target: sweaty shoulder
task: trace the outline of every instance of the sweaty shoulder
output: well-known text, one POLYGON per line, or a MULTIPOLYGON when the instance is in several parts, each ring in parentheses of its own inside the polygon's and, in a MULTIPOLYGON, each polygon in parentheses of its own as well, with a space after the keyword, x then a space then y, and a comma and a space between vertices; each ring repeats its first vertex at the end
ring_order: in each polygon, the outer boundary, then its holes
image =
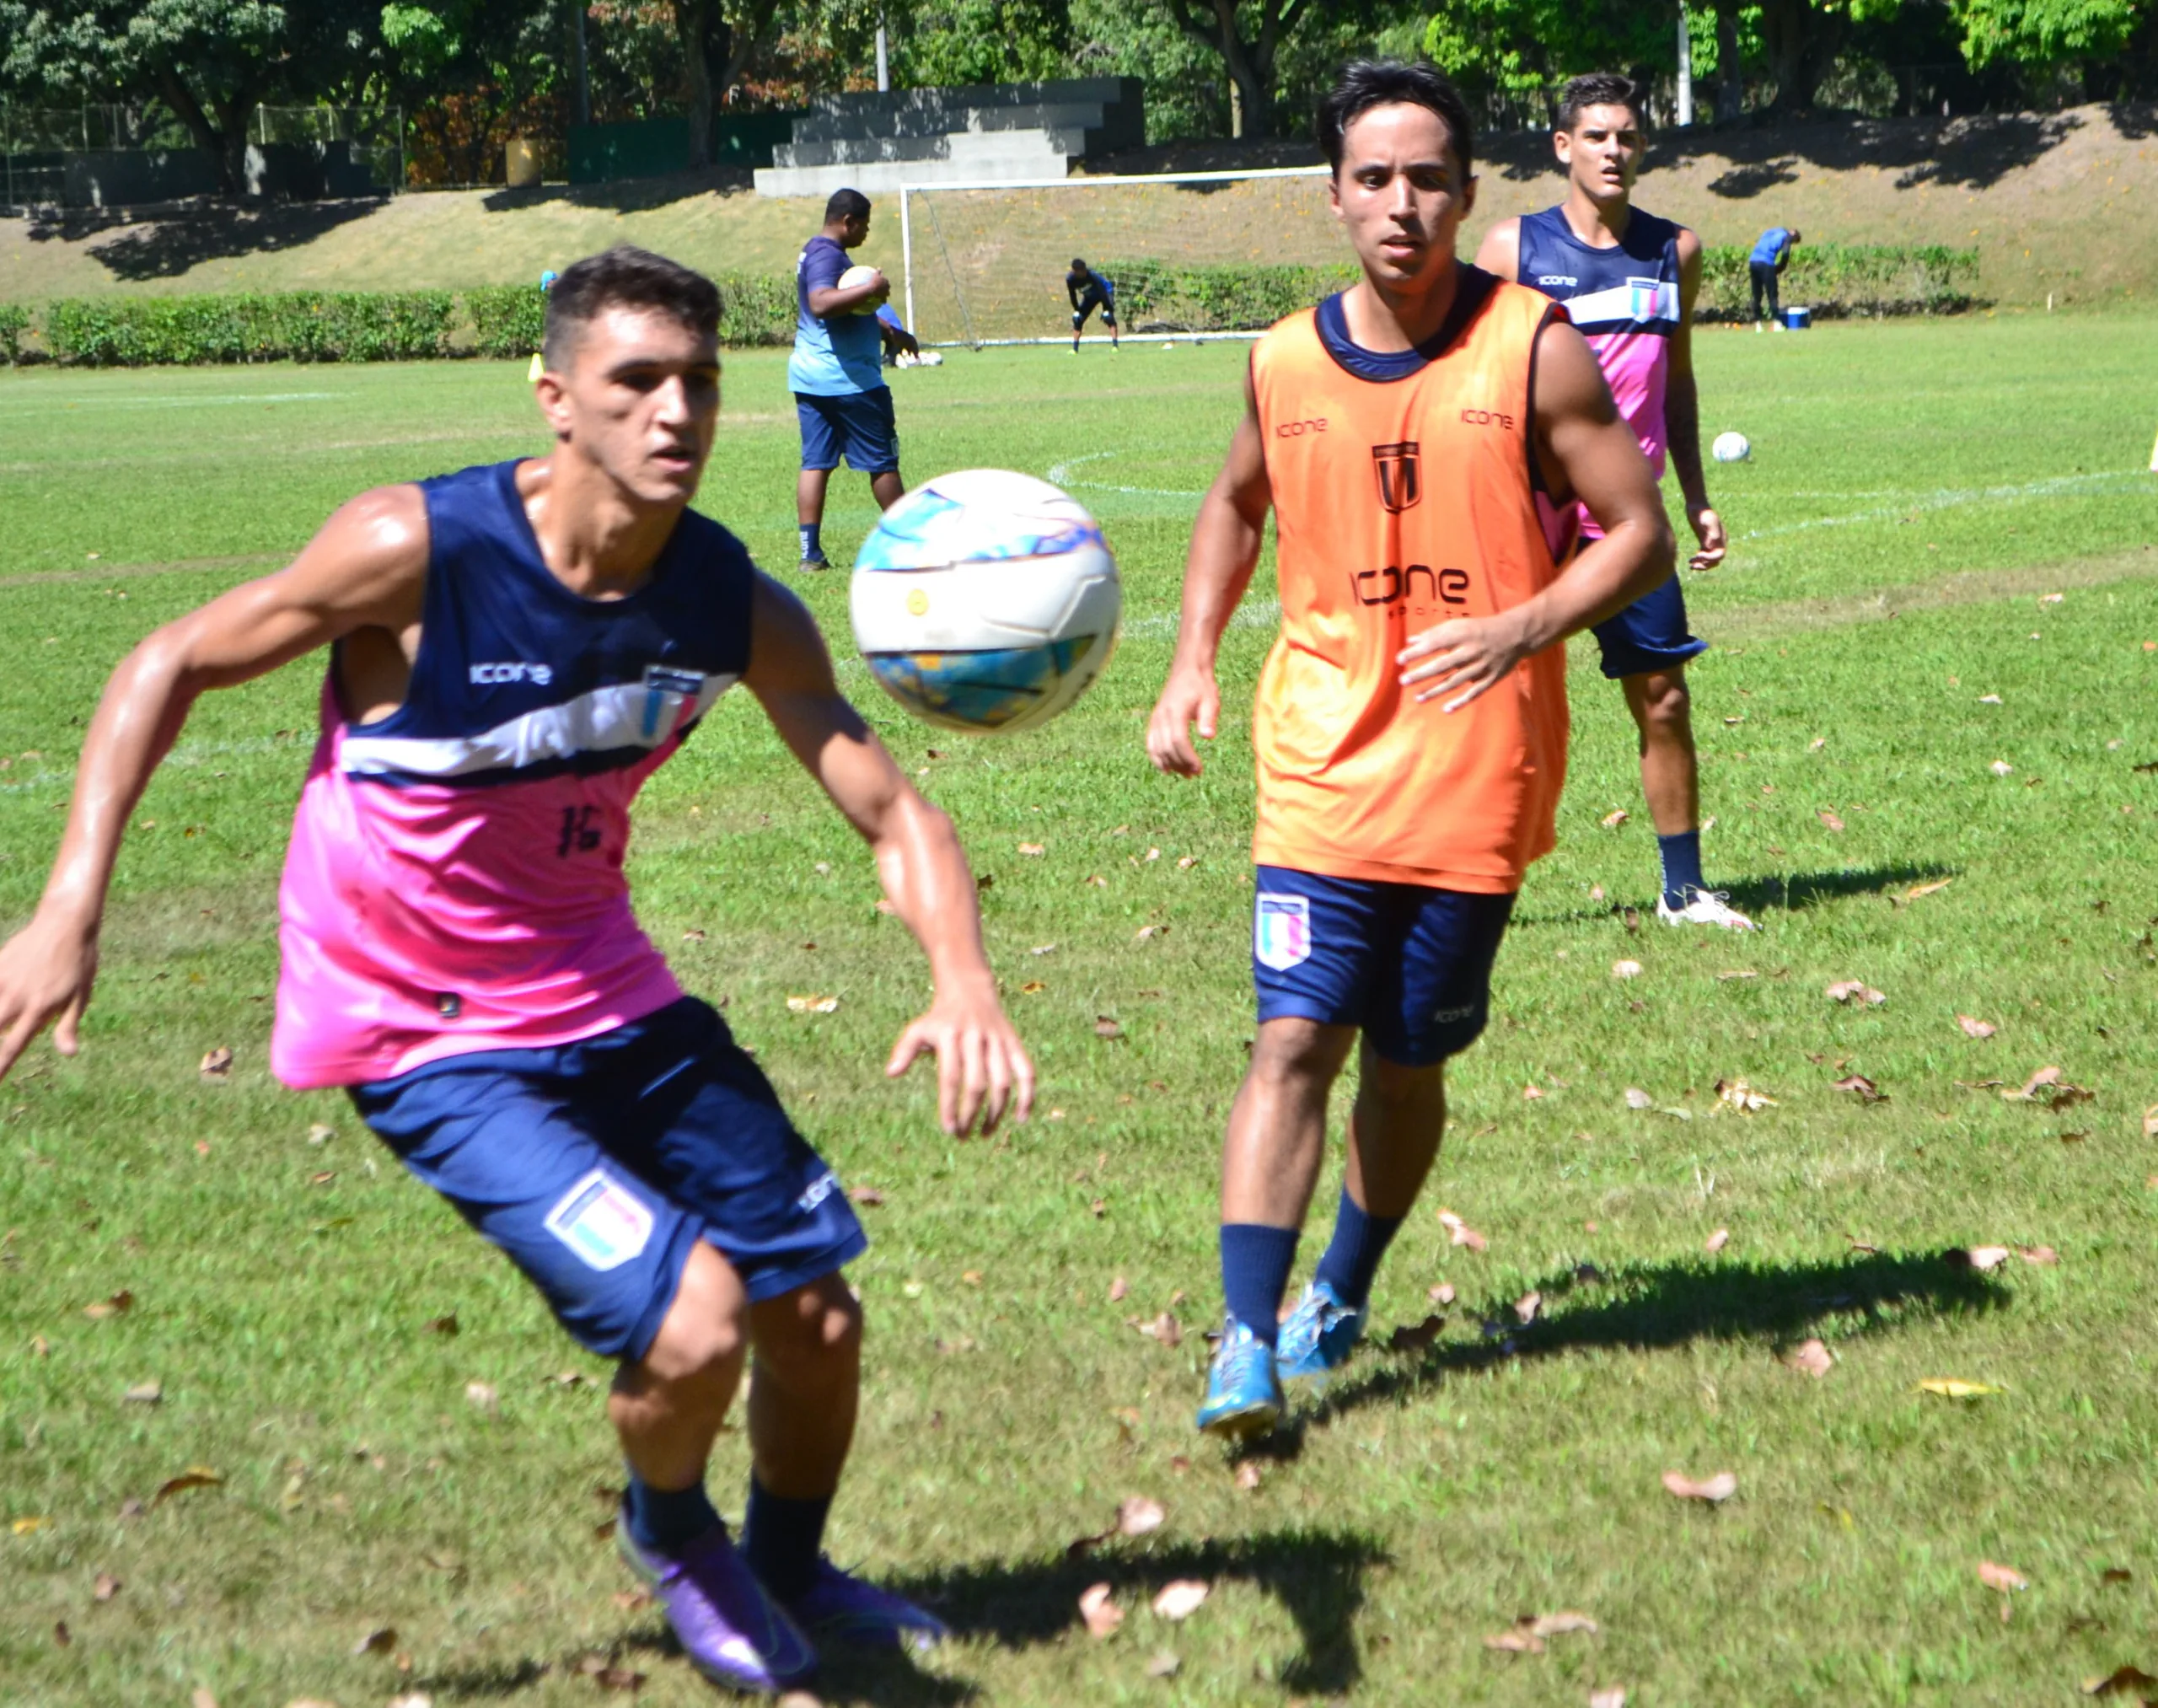
POLYGON ((415 593, 424 583, 431 552, 431 525, 424 491, 419 484, 405 483, 369 489, 338 508, 287 572, 336 581, 363 603, 397 602, 405 593, 415 593))
POLYGON ((1520 216, 1508 216, 1495 222, 1484 235, 1475 258, 1474 266, 1504 280, 1512 281, 1518 277, 1522 223, 1520 216))

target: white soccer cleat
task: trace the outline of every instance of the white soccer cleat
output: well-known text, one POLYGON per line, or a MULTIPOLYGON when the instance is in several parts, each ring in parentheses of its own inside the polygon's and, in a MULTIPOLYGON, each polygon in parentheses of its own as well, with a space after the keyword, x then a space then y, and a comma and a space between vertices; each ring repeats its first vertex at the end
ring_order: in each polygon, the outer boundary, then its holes
POLYGON ((1656 910, 1658 920, 1666 926, 1704 925, 1737 931, 1752 931, 1759 929, 1755 921, 1729 906, 1724 894, 1695 889, 1689 891, 1686 905, 1677 910, 1671 907, 1667 899, 1659 895, 1656 910))

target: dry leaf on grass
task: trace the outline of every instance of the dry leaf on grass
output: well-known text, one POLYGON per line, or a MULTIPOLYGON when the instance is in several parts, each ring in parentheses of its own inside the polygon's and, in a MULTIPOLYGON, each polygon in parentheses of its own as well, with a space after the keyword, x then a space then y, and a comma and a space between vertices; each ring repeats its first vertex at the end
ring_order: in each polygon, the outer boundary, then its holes
POLYGON ((1644 970, 1641 964, 1633 959, 1621 959, 1613 963, 1611 972, 1613 977, 1620 980, 1630 980, 1640 976, 1644 970))
POLYGON ((1654 1099, 1642 1088, 1629 1087, 1625 1089, 1624 1095, 1625 1103, 1629 1109, 1636 1110, 1646 1110, 1654 1107, 1654 1099))
POLYGON ((1155 1678, 1168 1678, 1174 1676, 1181 1668, 1180 1657, 1172 1652, 1164 1651, 1157 1653, 1148 1662, 1145 1669, 1147 1676, 1155 1678))
POLYGON ((1602 1688, 1592 1691, 1588 1699, 1588 1708, 1625 1708, 1627 1695, 1624 1687, 1614 1685, 1602 1688))
POLYGON ((1727 1471, 1715 1474, 1704 1480, 1695 1480, 1676 1470, 1663 1473, 1662 1485, 1674 1496, 1718 1505, 1735 1494, 1737 1485, 1735 1474, 1727 1471))
POLYGON ((122 1396, 125 1403, 154 1405, 159 1404, 162 1399, 162 1383, 155 1379, 127 1388, 122 1396))
POLYGON ((464 1392, 468 1403, 484 1411, 494 1411, 498 1405, 498 1394, 494 1385, 485 1382, 473 1381, 467 1383, 464 1392))
POLYGON ((1206 1582, 1193 1579, 1181 1579, 1170 1582, 1152 1598, 1151 1608, 1157 1616, 1173 1621, 1180 1621, 1189 1617, 1207 1599, 1211 1587, 1206 1582))
POLYGON ((131 1291, 124 1289, 112 1294, 106 1299, 95 1302, 83 1308, 83 1315, 94 1320, 100 1320, 126 1313, 133 1307, 134 1297, 131 1291))
POLYGON ((2015 767, 2005 760, 1997 760, 1989 765, 1989 769, 1991 773, 1997 777, 2005 777, 2013 774, 2015 767))
POLYGON ((1140 1335, 1156 1340, 1166 1347, 1173 1348, 1180 1345, 1182 1338, 1181 1325, 1173 1313, 1165 1309, 1154 1319, 1134 1323, 1140 1335))
POLYGON ((100 1572, 95 1576, 93 1587, 94 1599, 99 1603, 107 1603, 112 1600, 124 1586, 120 1579, 108 1572, 100 1572))
POLYGON ((1936 1396, 1958 1399, 1975 1399, 1996 1394, 2005 1390, 1998 1386, 1951 1378, 1930 1378, 1923 1379, 1916 1384, 1919 1390, 1936 1396))
POLYGON ((1731 1236, 1727 1227, 1719 1227, 1704 1242, 1704 1249, 1706 1254, 1714 1254, 1720 1251, 1729 1242, 1731 1236))
POLYGON ((1819 1379, 1824 1377, 1833 1367, 1833 1357, 1818 1338, 1809 1338, 1785 1356, 1782 1361, 1787 1369, 1819 1379))
POLYGON ((2002 1088, 2000 1094, 2004 1100, 2037 1101, 2039 1090, 2062 1084, 2063 1071, 2058 1065, 2047 1065, 2035 1070, 2021 1088, 2014 1091, 2002 1088))
POLYGON ((786 1000, 787 1009, 792 1012, 827 1014, 835 1012, 840 1000, 837 996, 808 993, 788 995, 786 1000))
POLYGON ((1166 1518, 1165 1510, 1159 1502, 1146 1496, 1134 1496, 1125 1499, 1119 1507, 1116 1533, 1130 1539, 1142 1536, 1161 1528, 1166 1518))
POLYGON ((1582 1632, 1596 1635, 1600 1628, 1596 1620, 1586 1614, 1573 1610, 1563 1610, 1536 1616, 1527 1622, 1528 1627, 1535 1635, 1547 1639, 1555 1635, 1582 1632))
POLYGON ((206 1466, 194 1465, 161 1485, 151 1499, 149 1506, 153 1510, 172 1497, 194 1489, 220 1485, 223 1480, 220 1473, 206 1466))
POLYGON ((431 1696, 422 1692, 411 1692, 391 1699, 386 1708, 433 1708, 433 1701, 431 1696))
POLYGON ((885 1201, 885 1195, 881 1190, 867 1185, 856 1185, 847 1190, 847 1196, 853 1204, 867 1207, 880 1207, 885 1201))
POLYGON ((1098 1639, 1105 1639, 1114 1635, 1124 1621, 1125 1611, 1113 1602, 1113 1586, 1105 1582, 1093 1584, 1079 1596, 1078 1605, 1086 1628, 1091 1635, 1098 1639))
POLYGON ((1542 1313, 1543 1298, 1539 1291, 1531 1290, 1513 1302, 1512 1310, 1518 1322, 1524 1326, 1533 1324, 1542 1313))
POLYGON ((1432 1303, 1441 1305, 1451 1305, 1456 1297, 1455 1289, 1448 1283, 1441 1282, 1431 1287, 1427 1292, 1427 1299, 1432 1303))
POLYGON ((1121 1275, 1114 1278, 1108 1291, 1109 1300, 1112 1302, 1121 1302, 1128 1294, 1130 1290, 1128 1282, 1121 1275))
POLYGON ((2100 1575, 2101 1584, 2108 1587, 2124 1585, 2133 1581, 2134 1572, 2123 1568, 2107 1568, 2100 1575))
POLYGON ((1885 1002, 1885 995, 1879 991, 1871 988, 1860 980, 1851 980, 1830 984, 1824 988, 1824 995, 1840 1004, 1861 1006, 1878 1006, 1885 1002))
POLYGON ((1123 1029, 1117 1021, 1109 1016, 1101 1015, 1097 1017, 1093 1029, 1098 1037, 1106 1040, 1117 1041, 1122 1040, 1125 1036, 1123 1029))
POLYGON ((1868 1105, 1887 1099, 1886 1094, 1880 1092, 1875 1082, 1865 1075, 1855 1073, 1833 1082, 1831 1089, 1854 1093, 1859 1097, 1862 1104, 1868 1105))
POLYGON ((2017 1254, 2026 1263, 2036 1265, 2057 1265, 2060 1261, 2059 1254, 2053 1247, 2044 1245, 2016 1248, 2017 1254))
POLYGON ((2008 1247, 1998 1245, 1984 1245, 1951 1251, 1947 1255, 1951 1266, 1967 1267, 1981 1272, 1989 1272, 2001 1266, 2011 1254, 2008 1247))
POLYGON ((1758 1090, 1742 1077, 1730 1079, 1718 1079, 1714 1088, 1720 1102, 1742 1114, 1750 1114, 1767 1107, 1776 1106, 1777 1100, 1758 1090))
POLYGON ((386 1654, 394 1651, 398 1638, 395 1627, 384 1626, 370 1630, 355 1643, 351 1652, 355 1656, 371 1654, 386 1654))
POLYGON ((1045 845, 1039 843, 1022 842, 1017 845, 1017 851, 1020 855, 1031 857, 1041 857, 1045 851, 1045 845))
POLYGON ((190 1694, 190 1708, 219 1708, 215 1695, 206 1688, 198 1687, 190 1694))
POLYGON ((2132 1663, 2125 1663, 2110 1674, 2083 1680, 2080 1689, 2086 1695, 2124 1695, 2158 1686, 2158 1679, 2132 1663))
POLYGON ((1958 1025, 1966 1034, 1974 1039, 1983 1040, 1993 1037, 1999 1029, 1994 1025, 1967 1014, 1959 1013, 1955 1017, 1958 1025))
POLYGON ((1500 1633, 1486 1635, 1481 1640, 1486 1648, 1494 1652, 1524 1654, 1539 1654, 1544 1652, 1545 1643, 1531 1630, 1517 1627, 1500 1633))
POLYGON ((1262 1474, 1259 1464, 1252 1460, 1246 1460, 1237 1465, 1233 1479, 1236 1487, 1245 1491, 1255 1491, 1261 1486, 1262 1474))
POLYGON ((1981 1582, 1989 1588, 2005 1593, 2026 1590, 2031 1586, 2026 1576, 2011 1566, 1989 1560, 1982 1560, 1978 1564, 1977 1571, 1981 1582))
POLYGON ((455 1338, 460 1332, 460 1324, 456 1313, 451 1312, 428 1320, 424 1326, 427 1332, 444 1338, 455 1338))
POLYGON ((1718 982, 1748 981, 1757 979, 1759 975, 1756 969, 1727 969, 1717 973, 1716 977, 1718 982))
POLYGON ((1465 1223, 1457 1215, 1447 1209, 1441 1208, 1437 1213, 1437 1221, 1447 1229, 1452 1245, 1465 1247, 1479 1253, 1487 1250, 1489 1243, 1485 1236, 1465 1223))
POLYGON ((199 1071, 204 1079, 215 1079, 228 1077, 234 1061, 233 1050, 224 1046, 218 1046, 206 1053, 201 1060, 199 1071))
POLYGON ((1817 816, 1827 830, 1833 833, 1840 833, 1845 830, 1844 821, 1833 808, 1817 808, 1817 816))

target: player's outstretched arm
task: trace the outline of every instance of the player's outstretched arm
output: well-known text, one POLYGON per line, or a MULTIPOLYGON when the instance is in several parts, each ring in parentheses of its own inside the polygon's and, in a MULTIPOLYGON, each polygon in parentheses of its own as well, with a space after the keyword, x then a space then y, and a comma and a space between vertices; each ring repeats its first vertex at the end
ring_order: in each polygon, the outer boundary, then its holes
POLYGON ((1538 332, 1533 400, 1537 433, 1532 447, 1554 500, 1578 497, 1606 532, 1573 558, 1545 588, 1530 599, 1488 617, 1454 620, 1420 633, 1397 655, 1403 685, 1415 687, 1420 701, 1442 697, 1447 712, 1465 706, 1506 677, 1521 661, 1618 611, 1655 588, 1673 572, 1673 540, 1654 476, 1632 430, 1619 415, 1593 354, 1575 326, 1554 316, 1538 332))
POLYGON ((1248 587, 1258 561, 1271 496, 1253 386, 1246 375, 1247 411, 1233 432, 1227 462, 1199 508, 1189 553, 1178 644, 1168 679, 1151 715, 1146 739, 1149 755, 1157 768, 1171 776, 1197 776, 1202 769, 1191 731, 1211 741, 1216 733, 1221 701, 1215 669, 1221 636, 1248 587))
POLYGON ((1519 281, 1519 217, 1508 217, 1495 222, 1484 235, 1474 264, 1483 271, 1508 281, 1519 281))
POLYGON ((787 746, 872 847, 886 894, 930 959, 935 992, 931 1010, 908 1025, 895 1045, 886 1072, 896 1077, 924 1052, 937 1059, 940 1121, 947 1133, 964 1135, 980 1120, 983 1132, 994 1129, 1008 1108, 1023 1121, 1031 1112, 1034 1067, 1001 1007, 983 947, 974 883, 951 820, 914 788, 859 714, 839 691, 824 641, 808 610, 792 592, 760 574, 754 596, 750 664, 743 679, 787 746))
POLYGON ((1696 234, 1683 228, 1678 236, 1680 320, 1670 344, 1665 412, 1670 460, 1678 479, 1688 521, 1699 540, 1699 549, 1690 556, 1689 567, 1697 572, 1712 569, 1723 561, 1728 545, 1724 524, 1708 499, 1699 446, 1698 389, 1693 359, 1691 334, 1702 272, 1702 246, 1696 234))
POLYGON ((62 1054, 73 1055, 95 975, 103 907, 124 829, 152 774, 176 740, 194 701, 204 691, 242 683, 365 626, 376 625, 397 632, 417 621, 427 559, 427 523, 419 489, 402 486, 367 493, 340 511, 288 568, 238 588, 150 634, 111 675, 83 743, 70 814, 44 894, 30 921, 0 948, 0 1076, 4 1076, 36 1034, 56 1022, 55 1044, 62 1054))

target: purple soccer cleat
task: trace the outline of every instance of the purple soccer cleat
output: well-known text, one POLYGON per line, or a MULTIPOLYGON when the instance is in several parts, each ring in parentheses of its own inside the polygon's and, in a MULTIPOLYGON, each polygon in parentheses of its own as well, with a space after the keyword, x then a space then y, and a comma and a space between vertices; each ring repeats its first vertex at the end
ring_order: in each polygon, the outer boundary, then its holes
POLYGON ((819 1559, 816 1577, 808 1590, 786 1604, 797 1624, 819 1637, 866 1647, 899 1648, 921 1653, 936 1647, 949 1635, 947 1627, 932 1614, 899 1597, 841 1571, 827 1559, 819 1559))
POLYGON ((723 1527, 717 1527, 674 1556, 649 1552, 637 1546, 624 1525, 617 1524, 617 1540, 625 1561, 653 1591, 693 1666, 707 1678, 740 1691, 772 1695, 804 1681, 816 1670, 817 1654, 792 1618, 768 1594, 738 1554, 723 1527))

